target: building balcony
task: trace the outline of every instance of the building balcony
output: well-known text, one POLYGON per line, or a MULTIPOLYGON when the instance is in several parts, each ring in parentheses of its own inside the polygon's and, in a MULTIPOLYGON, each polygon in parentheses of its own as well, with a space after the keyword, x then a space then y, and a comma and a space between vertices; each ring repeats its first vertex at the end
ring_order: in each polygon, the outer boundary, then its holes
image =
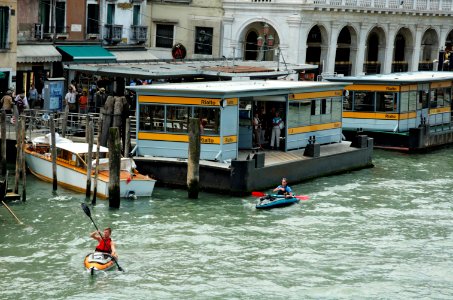
POLYGON ((293 9, 295 5, 300 5, 300 9, 321 10, 325 11, 334 10, 332 11, 341 10, 363 12, 376 12, 389 13, 393 14, 398 13, 404 14, 429 15, 433 14, 440 15, 453 15, 453 0, 224 0, 223 2, 225 7, 232 8, 244 7, 246 5, 273 6, 287 6, 293 9))
POLYGON ((104 27, 104 40, 112 44, 115 44, 121 42, 122 38, 123 25, 110 24, 106 24, 104 27))
POLYGON ((139 43, 143 43, 147 41, 148 27, 148 26, 135 25, 131 25, 131 31, 132 37, 131 35, 131 40, 136 42, 139 43))
MULTIPOLYGON (((50 40, 57 39, 61 40, 66 39, 69 37, 69 27, 67 26, 58 26, 54 27, 44 26, 43 24, 35 23, 32 30, 31 37, 35 40, 50 40)), ((30 39, 26 36, 22 36, 21 40, 26 40, 30 39)))

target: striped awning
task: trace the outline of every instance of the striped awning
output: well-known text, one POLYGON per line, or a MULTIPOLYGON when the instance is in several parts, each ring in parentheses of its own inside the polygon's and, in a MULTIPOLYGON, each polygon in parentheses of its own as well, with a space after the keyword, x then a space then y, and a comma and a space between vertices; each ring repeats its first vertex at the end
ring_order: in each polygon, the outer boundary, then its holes
POLYGON ((61 54, 57 51, 53 45, 17 45, 17 63, 25 63, 48 62, 57 62, 62 60, 61 54))
POLYGON ((110 50, 110 52, 114 55, 115 55, 117 62, 133 62, 146 61, 159 59, 151 53, 151 51, 144 49, 146 50, 132 51, 122 51, 110 50))

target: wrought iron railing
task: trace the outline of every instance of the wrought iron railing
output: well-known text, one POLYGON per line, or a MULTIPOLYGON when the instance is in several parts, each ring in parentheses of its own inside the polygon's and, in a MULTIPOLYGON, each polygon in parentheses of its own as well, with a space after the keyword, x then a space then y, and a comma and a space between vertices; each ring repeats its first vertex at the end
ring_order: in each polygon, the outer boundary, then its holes
POLYGON ((123 25, 109 24, 107 24, 104 26, 105 30, 104 35, 104 39, 110 42, 115 43, 120 42, 122 38, 123 25))
POLYGON ((430 12, 440 14, 449 14, 453 9, 453 0, 224 0, 223 4, 229 7, 242 3, 250 3, 260 5, 280 5, 284 4, 293 5, 300 5, 302 9, 305 6, 319 8, 333 9, 341 8, 373 10, 373 11, 380 10, 386 11, 391 10, 400 10, 405 12, 410 11, 417 11, 430 12))
POLYGON ((138 42, 146 42, 147 38, 148 28, 148 26, 135 25, 131 25, 132 36, 131 39, 138 42))

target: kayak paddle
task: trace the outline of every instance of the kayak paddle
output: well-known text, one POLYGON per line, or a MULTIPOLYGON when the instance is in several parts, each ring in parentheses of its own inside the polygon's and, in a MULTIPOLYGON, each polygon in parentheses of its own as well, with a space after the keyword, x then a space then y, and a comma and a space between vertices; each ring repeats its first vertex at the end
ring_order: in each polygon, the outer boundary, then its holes
MULTIPOLYGON (((98 232, 103 240, 105 240, 104 239, 101 232, 99 230, 97 226, 91 216, 91 212, 89 208, 85 203, 81 203, 82 208, 85 213, 90 219, 98 232)), ((113 259, 117 266, 119 271, 123 271, 124 273, 124 269, 122 268, 121 268, 116 259, 113 255, 111 255, 112 259, 113 259)))
MULTIPOLYGON (((263 197, 268 195, 262 192, 257 191, 253 191, 252 194, 252 196, 257 197, 263 197)), ((309 196, 307 195, 294 195, 293 197, 298 199, 301 200, 309 200, 309 196)), ((284 197, 284 195, 272 195, 273 197, 277 197, 277 198, 281 196, 282 197, 284 197)))

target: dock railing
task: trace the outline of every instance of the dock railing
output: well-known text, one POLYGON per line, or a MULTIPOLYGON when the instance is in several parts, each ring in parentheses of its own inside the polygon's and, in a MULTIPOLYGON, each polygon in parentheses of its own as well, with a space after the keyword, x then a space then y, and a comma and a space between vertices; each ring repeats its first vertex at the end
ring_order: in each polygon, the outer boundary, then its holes
MULTIPOLYGON (((26 109, 23 113, 26 119, 26 131, 27 139, 30 140, 38 136, 42 136, 46 134, 50 133, 50 126, 49 122, 50 116, 52 113, 56 122, 55 127, 57 131, 60 135, 63 135, 63 131, 64 113, 46 110, 34 109, 26 109)), ((94 125, 94 132, 96 137, 98 135, 100 115, 99 113, 89 113, 85 114, 73 113, 68 113, 66 124, 66 130, 64 135, 69 138, 74 137, 80 137, 82 138, 86 136, 87 124, 87 116, 89 115, 94 125)), ((16 121, 11 114, 7 114, 6 125, 7 123, 7 131, 6 138, 14 140, 15 138, 15 133, 16 129, 15 124, 16 121)), ((131 140, 135 141, 136 135, 136 119, 135 115, 130 115, 130 128, 131 140)))

